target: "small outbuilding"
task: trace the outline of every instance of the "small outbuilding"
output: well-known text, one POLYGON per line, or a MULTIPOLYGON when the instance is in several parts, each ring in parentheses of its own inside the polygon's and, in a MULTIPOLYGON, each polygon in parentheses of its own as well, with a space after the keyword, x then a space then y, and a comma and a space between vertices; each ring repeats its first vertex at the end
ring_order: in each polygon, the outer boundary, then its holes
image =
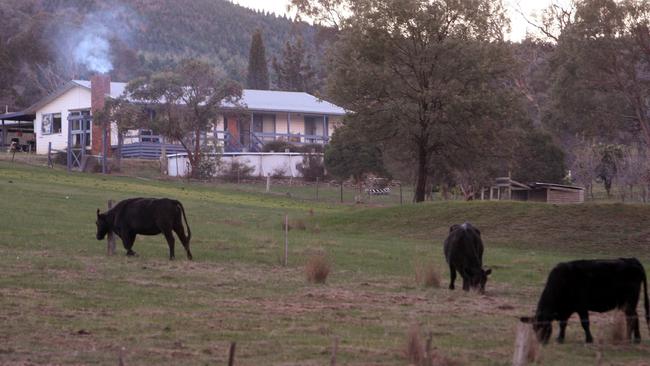
POLYGON ((511 200, 520 201, 543 202, 557 204, 575 204, 584 202, 584 188, 576 186, 537 182, 526 184, 515 181, 508 177, 504 177, 495 179, 495 184, 489 188, 489 200, 511 200))

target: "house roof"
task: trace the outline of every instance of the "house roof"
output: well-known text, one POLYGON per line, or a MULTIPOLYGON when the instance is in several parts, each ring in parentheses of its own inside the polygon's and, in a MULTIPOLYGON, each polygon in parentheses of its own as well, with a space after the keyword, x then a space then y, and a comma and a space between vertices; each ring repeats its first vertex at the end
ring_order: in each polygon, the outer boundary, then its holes
MULTIPOLYGON (((344 115, 347 113, 343 108, 304 92, 298 92, 276 91, 264 90, 244 89, 242 95, 241 104, 251 111, 286 112, 309 114, 344 115)), ((117 98, 123 94, 127 84, 120 82, 111 82, 110 97, 117 98)), ((85 88, 90 89, 90 81, 82 80, 73 80, 72 83, 85 88)))

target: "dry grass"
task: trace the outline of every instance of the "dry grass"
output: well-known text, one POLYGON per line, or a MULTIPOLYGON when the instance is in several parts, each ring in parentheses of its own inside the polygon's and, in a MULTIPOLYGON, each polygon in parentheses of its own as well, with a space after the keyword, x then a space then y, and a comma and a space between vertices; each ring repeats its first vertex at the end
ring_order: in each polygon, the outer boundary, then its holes
POLYGON ((305 271, 306 277, 308 282, 313 283, 325 283, 329 274, 331 270, 331 262, 326 253, 322 252, 313 255, 308 259, 305 265, 305 271))
MULTIPOLYGON (((307 227, 305 222, 301 219, 290 219, 288 222, 288 229, 289 231, 294 229, 299 230, 306 230, 307 227)), ((281 225, 282 229, 283 230, 287 229, 286 225, 284 220, 283 220, 281 225)))
POLYGON ((609 334, 610 341, 615 344, 619 344, 624 342, 628 340, 626 317, 622 311, 616 310, 613 315, 612 322, 610 325, 609 334))
POLYGON ((410 365, 422 365, 425 358, 425 351, 423 341, 421 337, 421 333, 420 326, 414 323, 409 329, 407 333, 407 340, 405 348, 405 355, 410 365))
POLYGON ((537 339, 535 332, 532 331, 528 333, 527 343, 527 347, 528 351, 526 356, 528 363, 536 363, 541 360, 541 345, 537 339))
POLYGON ((441 278, 440 274, 435 266, 432 262, 429 261, 425 262, 415 262, 415 280, 417 284, 422 286, 426 288, 439 288, 441 283, 441 278))

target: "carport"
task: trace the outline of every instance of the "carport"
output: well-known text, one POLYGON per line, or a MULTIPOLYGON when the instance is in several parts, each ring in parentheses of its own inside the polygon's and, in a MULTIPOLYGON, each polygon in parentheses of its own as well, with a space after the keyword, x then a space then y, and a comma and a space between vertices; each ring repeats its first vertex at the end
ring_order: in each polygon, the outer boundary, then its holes
POLYGON ((11 142, 10 138, 18 138, 21 145, 27 146, 31 146, 31 150, 35 152, 35 141, 34 126, 35 114, 31 114, 26 112, 13 112, 11 113, 0 114, 0 148, 5 149, 11 142))

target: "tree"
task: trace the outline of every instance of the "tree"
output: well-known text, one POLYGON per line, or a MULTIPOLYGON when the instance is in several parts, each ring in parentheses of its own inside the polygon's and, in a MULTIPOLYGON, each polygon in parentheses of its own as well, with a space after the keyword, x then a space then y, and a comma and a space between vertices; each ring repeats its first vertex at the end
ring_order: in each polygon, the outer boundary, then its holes
POLYGON ((422 202, 425 198, 428 180, 435 172, 434 160, 449 160, 450 164, 468 162, 455 158, 462 155, 472 160, 496 156, 508 161, 513 145, 502 141, 514 141, 523 115, 521 99, 510 86, 512 59, 510 51, 503 39, 502 30, 506 23, 505 12, 499 0, 460 1, 444 0, 431 1, 419 0, 359 0, 349 10, 351 15, 342 23, 340 37, 331 49, 328 95, 336 102, 353 112, 364 128, 363 133, 382 143, 389 150, 407 153, 406 163, 416 167, 415 202, 422 202))
POLYGON ((366 175, 373 173, 379 175, 385 175, 386 171, 383 165, 383 160, 381 151, 378 146, 371 141, 363 138, 363 134, 355 129, 355 125, 346 124, 337 128, 334 133, 330 142, 326 148, 324 156, 325 167, 330 174, 342 180, 352 177, 357 185, 364 180, 366 175))
POLYGON ((235 107, 241 97, 242 89, 238 83, 224 77, 210 65, 204 62, 196 60, 184 60, 172 71, 161 72, 133 80, 127 86, 126 91, 129 97, 152 111, 150 121, 145 124, 171 140, 179 142, 187 152, 193 175, 199 174, 198 168, 202 158, 202 152, 201 145, 204 135, 219 113, 223 111, 223 106, 235 107))
POLYGON ((584 187, 593 199, 593 183, 597 177, 597 170, 599 154, 597 150, 597 146, 592 142, 584 141, 584 140, 577 143, 572 152, 573 154, 573 159, 571 165, 571 176, 576 182, 584 187))
POLYGON ((650 19, 650 7, 646 0, 576 0, 575 11, 569 21, 565 21, 557 41, 557 48, 553 61, 553 75, 552 103, 547 120, 561 133, 570 134, 579 133, 587 137, 595 137, 602 141, 630 143, 636 141, 641 141, 650 146, 650 79, 647 75, 650 69, 650 39, 648 35, 648 23, 650 19))
POLYGON ((306 51, 304 47, 302 38, 298 37, 295 44, 287 41, 282 52, 282 57, 280 60, 273 58, 273 66, 277 79, 277 88, 286 91, 295 91, 311 93, 315 90, 315 79, 316 73, 311 65, 310 58, 306 56, 306 51))
POLYGON ((249 58, 247 82, 247 87, 252 89, 265 90, 269 90, 269 77, 268 70, 265 47, 263 42, 261 30, 258 29, 252 36, 249 58))
POLYGON ((565 159, 565 155, 563 150, 555 144, 551 136, 540 131, 534 130, 530 130, 526 135, 517 154, 516 164, 512 172, 513 179, 527 183, 532 182, 562 183, 566 174, 565 159))

